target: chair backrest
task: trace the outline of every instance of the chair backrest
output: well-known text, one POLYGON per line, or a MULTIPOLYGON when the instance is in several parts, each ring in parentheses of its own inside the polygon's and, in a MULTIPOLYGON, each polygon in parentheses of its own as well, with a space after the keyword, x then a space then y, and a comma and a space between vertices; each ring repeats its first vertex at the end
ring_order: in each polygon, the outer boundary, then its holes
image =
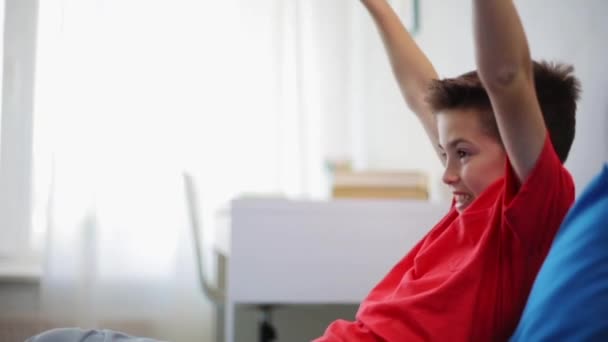
POLYGON ((189 173, 185 172, 183 174, 184 186, 191 230, 194 250, 195 254, 195 263, 201 287, 205 295, 216 305, 223 305, 225 300, 225 294, 224 290, 210 283, 203 256, 204 236, 200 219, 197 187, 193 178, 189 173))

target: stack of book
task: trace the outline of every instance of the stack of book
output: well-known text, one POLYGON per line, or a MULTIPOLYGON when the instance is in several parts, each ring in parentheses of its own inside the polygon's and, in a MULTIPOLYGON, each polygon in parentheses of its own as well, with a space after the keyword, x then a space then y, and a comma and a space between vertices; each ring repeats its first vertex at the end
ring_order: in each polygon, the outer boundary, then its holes
POLYGON ((429 198, 428 176, 424 172, 408 171, 354 171, 342 169, 336 169, 333 175, 332 194, 333 198, 373 198, 396 199, 419 199, 424 200, 429 198))

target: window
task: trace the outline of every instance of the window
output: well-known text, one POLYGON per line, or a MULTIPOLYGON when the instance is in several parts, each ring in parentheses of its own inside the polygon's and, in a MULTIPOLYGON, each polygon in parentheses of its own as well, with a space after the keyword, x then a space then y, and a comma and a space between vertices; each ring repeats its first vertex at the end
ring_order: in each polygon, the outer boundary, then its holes
POLYGON ((29 243, 31 196, 31 184, 33 95, 37 0, 7 0, 0 2, 0 7, 3 11, 3 31, 2 54, 3 58, 2 89, 2 106, 0 135, 0 255, 11 256, 29 254, 29 243))

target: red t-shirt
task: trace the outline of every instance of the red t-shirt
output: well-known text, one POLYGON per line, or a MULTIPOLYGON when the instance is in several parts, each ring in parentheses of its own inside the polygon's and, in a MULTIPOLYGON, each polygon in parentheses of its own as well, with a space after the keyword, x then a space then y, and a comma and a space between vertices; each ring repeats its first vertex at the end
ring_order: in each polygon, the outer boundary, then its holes
POLYGON ((387 341, 391 342, 412 341, 496 341, 507 340, 515 329, 536 275, 549 249, 555 234, 574 199, 573 179, 557 157, 547 134, 546 142, 535 166, 525 182, 519 187, 517 178, 508 161, 506 175, 487 188, 461 215, 453 208, 388 274, 371 292, 360 306, 355 322, 339 320, 331 324, 317 342, 340 341, 387 341))

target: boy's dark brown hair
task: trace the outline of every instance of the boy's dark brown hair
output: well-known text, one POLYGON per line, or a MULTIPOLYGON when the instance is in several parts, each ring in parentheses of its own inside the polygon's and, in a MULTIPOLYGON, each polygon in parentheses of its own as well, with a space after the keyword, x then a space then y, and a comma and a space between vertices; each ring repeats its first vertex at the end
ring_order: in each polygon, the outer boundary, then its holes
MULTIPOLYGON (((534 77, 536 93, 553 146, 562 163, 566 161, 569 152, 575 135, 575 114, 580 91, 580 84, 578 80, 573 74, 573 67, 568 65, 546 62, 533 62, 534 77)), ((475 109, 479 111, 483 127, 489 135, 495 137, 501 141, 489 98, 475 70, 457 77, 432 81, 427 101, 430 105, 433 112, 438 113, 451 109, 475 109)))

